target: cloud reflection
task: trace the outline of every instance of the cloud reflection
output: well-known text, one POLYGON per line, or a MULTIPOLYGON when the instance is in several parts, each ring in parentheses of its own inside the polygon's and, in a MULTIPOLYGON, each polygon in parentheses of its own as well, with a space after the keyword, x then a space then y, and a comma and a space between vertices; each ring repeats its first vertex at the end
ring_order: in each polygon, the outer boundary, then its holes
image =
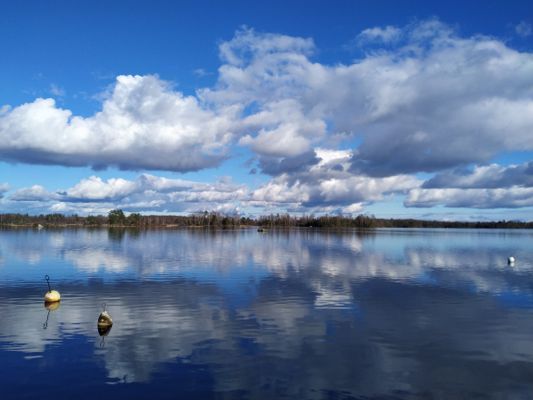
POLYGON ((80 336, 93 343, 95 358, 102 360, 109 382, 151 382, 163 364, 185 361, 208 366, 218 392, 246 390, 252 398, 298 396, 321 399, 328 388, 364 396, 393 395, 397 389, 416 394, 438 389, 446 391, 450 382, 462 381, 468 394, 500 390, 501 379, 488 384, 481 377, 496 374, 522 384, 521 375, 505 366, 521 363, 524 369, 533 371, 533 349, 530 344, 533 321, 530 317, 533 296, 531 283, 532 261, 527 252, 530 234, 500 235, 496 232, 483 235, 463 232, 448 238, 447 233, 383 231, 367 235, 351 232, 280 231, 259 235, 254 231, 219 232, 191 231, 154 231, 131 235, 127 231, 119 241, 109 238, 106 231, 80 231, 64 231, 59 241, 56 232, 39 237, 39 241, 23 240, 16 233, 0 243, 2 253, 14 258, 25 253, 24 245, 41 254, 42 259, 59 259, 80 271, 74 280, 60 280, 63 301, 58 309, 50 313, 47 330, 41 328, 46 316, 39 287, 31 284, 7 286, 0 293, 1 322, 0 327, 0 348, 46 357, 64 342, 80 336), (101 303, 105 301, 115 323, 102 349, 95 324, 101 303), (514 269, 505 265, 506 255, 513 253, 521 260, 514 269), (117 275, 117 279, 106 281, 106 274, 117 275), (464 374, 472 378, 463 383, 464 374))

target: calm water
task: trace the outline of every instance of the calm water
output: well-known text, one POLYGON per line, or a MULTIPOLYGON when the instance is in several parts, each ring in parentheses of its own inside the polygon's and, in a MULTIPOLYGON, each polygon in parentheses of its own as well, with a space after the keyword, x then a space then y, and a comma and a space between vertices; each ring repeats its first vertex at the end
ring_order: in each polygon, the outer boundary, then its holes
POLYGON ((0 230, 0 386, 2 399, 92 399, 96 398, 271 399, 427 398, 440 399, 481 398, 533 399, 533 232, 480 230, 381 230, 366 233, 306 230, 257 232, 253 229, 236 231, 168 230, 142 232, 95 230, 0 230), (59 308, 47 311, 42 300, 46 288, 44 275, 49 273, 54 287, 63 294, 59 308), (115 322, 108 336, 100 337, 95 323, 104 301, 115 322), (509 254, 518 258, 515 267, 509 267, 506 262, 509 254))

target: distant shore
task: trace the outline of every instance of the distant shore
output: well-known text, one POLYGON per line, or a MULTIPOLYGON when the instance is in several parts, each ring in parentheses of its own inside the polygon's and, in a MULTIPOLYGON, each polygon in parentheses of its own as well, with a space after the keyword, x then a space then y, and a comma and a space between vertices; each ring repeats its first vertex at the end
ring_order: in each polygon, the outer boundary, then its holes
POLYGON ((228 229, 252 227, 261 228, 289 228, 293 227, 304 228, 450 228, 516 229, 533 229, 533 221, 451 221, 404 219, 387 219, 364 215, 353 217, 325 215, 321 216, 291 216, 287 214, 279 214, 263 216, 255 218, 226 215, 214 212, 205 212, 192 214, 187 216, 169 215, 143 215, 136 213, 132 213, 126 216, 123 211, 117 209, 109 212, 107 216, 99 215, 80 216, 76 215, 53 214, 39 215, 17 214, 0 214, 0 227, 22 227, 39 229, 48 227, 61 228, 85 227, 90 228, 135 228, 139 229, 154 228, 187 228, 228 229))

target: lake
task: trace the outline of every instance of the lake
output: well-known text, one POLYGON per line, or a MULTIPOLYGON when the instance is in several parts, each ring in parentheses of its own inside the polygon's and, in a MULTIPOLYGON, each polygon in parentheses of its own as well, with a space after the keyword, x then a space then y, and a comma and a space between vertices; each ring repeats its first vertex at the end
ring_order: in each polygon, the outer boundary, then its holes
POLYGON ((182 398, 187 399, 392 399, 533 398, 533 232, 516 230, 380 229, 372 231, 270 230, 261 233, 254 229, 209 231, 197 229, 140 231, 95 229, 0 230, 0 383, 2 399, 182 398), (45 308, 46 273, 63 298, 58 307, 45 308), (114 322, 111 332, 101 337, 96 324, 104 302, 114 322), (506 262, 512 254, 517 260, 513 267, 506 262))

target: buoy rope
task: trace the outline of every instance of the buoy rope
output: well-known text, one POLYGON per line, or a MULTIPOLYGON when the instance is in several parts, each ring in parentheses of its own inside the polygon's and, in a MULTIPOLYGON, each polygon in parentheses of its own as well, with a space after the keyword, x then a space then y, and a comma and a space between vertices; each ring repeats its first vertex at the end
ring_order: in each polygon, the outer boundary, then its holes
POLYGON ((49 317, 50 313, 50 310, 48 310, 48 311, 45 323, 43 323, 43 329, 45 329, 46 331, 48 324, 49 317))
POLYGON ((48 288, 49 290, 47 291, 51 292, 51 288, 50 286, 49 279, 50 279, 48 275, 45 275, 45 279, 47 282, 48 288))

